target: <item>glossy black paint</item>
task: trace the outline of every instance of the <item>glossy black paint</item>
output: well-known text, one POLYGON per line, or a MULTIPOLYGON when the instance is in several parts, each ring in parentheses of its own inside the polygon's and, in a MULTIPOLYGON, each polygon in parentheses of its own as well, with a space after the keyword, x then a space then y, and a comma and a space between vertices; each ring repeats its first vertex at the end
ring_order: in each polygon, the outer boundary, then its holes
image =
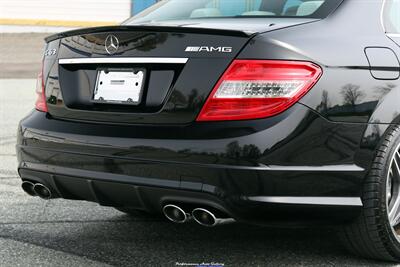
POLYGON ((241 221, 263 223, 293 223, 322 221, 332 223, 351 220, 357 216, 360 206, 287 205, 250 201, 255 196, 322 197, 350 197, 359 198, 364 178, 370 167, 376 148, 392 125, 399 123, 400 69, 395 60, 400 57, 400 49, 394 36, 386 37, 380 21, 381 0, 371 1, 344 1, 337 10, 325 19, 278 19, 232 19, 231 23, 220 24, 215 20, 191 21, 191 25, 175 22, 164 25, 142 25, 89 29, 61 34, 48 38, 48 49, 57 48, 59 52, 56 57, 46 57, 44 68, 49 113, 33 112, 21 122, 18 133, 18 146, 19 172, 23 180, 43 182, 53 188, 58 196, 71 199, 84 199, 112 206, 131 206, 159 213, 163 205, 172 202, 191 207, 202 205, 215 208, 241 221), (315 62, 323 68, 323 76, 313 89, 290 109, 275 117, 250 121, 196 123, 195 119, 208 95, 221 75, 234 58, 249 59, 303 60, 315 62), (189 57, 187 65, 167 64, 140 64, 133 67, 145 68, 150 74, 146 84, 145 101, 142 106, 132 107, 93 104, 90 99, 97 68, 110 66, 83 65, 59 66, 58 58, 109 57, 104 50, 104 40, 110 32, 121 38, 121 51, 113 57, 189 57), (195 45, 228 46, 233 48, 233 54, 201 53, 193 55, 184 51, 186 47, 195 45), (154 100, 161 85, 164 97, 154 100), (170 73, 169 78, 160 73, 170 73))
POLYGON ((251 59, 264 58, 271 59, 306 60, 314 62, 323 67, 324 74, 318 83, 300 102, 318 112, 331 121, 366 123, 370 122, 387 123, 397 122, 400 111, 400 105, 392 104, 392 101, 399 99, 400 95, 398 77, 400 73, 399 65, 392 63, 400 57, 400 47, 393 40, 386 35, 381 22, 382 1, 345 1, 339 6, 338 10, 325 19, 318 22, 295 27, 256 36, 250 42, 238 56, 238 58, 251 59), (380 62, 376 65, 369 61, 364 50, 369 47, 382 48, 380 62), (370 72, 378 72, 382 75, 392 77, 392 79, 376 79, 370 72), (388 57, 386 53, 387 49, 392 50, 396 58, 388 57))
MULTIPOLYGON (((48 99, 49 113, 54 117, 88 121, 103 121, 117 123, 147 123, 180 124, 194 121, 211 90, 234 58, 257 32, 266 32, 298 25, 315 22, 315 19, 280 19, 276 20, 254 19, 243 30, 242 23, 231 18, 230 22, 225 20, 220 29, 206 29, 198 28, 192 20, 190 25, 179 26, 175 23, 169 22, 172 26, 159 27, 138 25, 134 26, 108 27, 98 28, 94 30, 86 29, 61 34, 48 38, 49 44, 47 49, 58 49, 58 55, 51 57, 45 57, 46 92, 48 99), (59 65, 57 58, 80 58, 82 57, 96 58, 119 57, 185 57, 190 59, 186 64, 136 64, 135 68, 145 68, 149 74, 145 87, 145 101, 138 107, 115 105, 103 105, 92 103, 91 99, 95 85, 98 68, 128 68, 133 66, 127 64, 59 65), (167 91, 156 106, 149 97, 156 94, 160 91, 157 83, 154 87, 155 79, 159 79, 159 74, 166 71, 173 72, 174 76, 171 84, 164 83, 167 91), (206 45, 213 47, 228 47, 232 48, 232 53, 215 53, 203 52, 197 53, 185 52, 187 46, 200 46, 206 45), (119 52, 111 56, 104 49, 105 41, 110 32, 118 37, 120 45, 119 52), (51 41, 58 37, 62 39, 56 41, 51 41)), ((207 22, 200 24, 206 27, 212 27, 221 23, 207 22)))
MULTIPOLYGON (((288 214, 279 214, 280 205, 256 203, 245 199, 254 196, 306 196, 359 197, 362 181, 369 163, 358 155, 358 143, 364 132, 367 125, 357 124, 338 124, 327 121, 305 106, 298 104, 286 112, 272 119, 261 120, 254 122, 241 122, 194 124, 179 127, 173 126, 148 126, 110 125, 61 121, 36 111, 21 123, 18 158, 23 162, 20 170, 33 170, 40 173, 32 176, 22 172, 21 176, 29 181, 33 177, 41 177, 42 181, 55 187, 70 198, 92 200, 92 195, 76 184, 87 184, 91 181, 115 182, 135 186, 153 186, 174 190, 202 193, 206 199, 211 195, 219 199, 221 205, 228 214, 234 214, 244 221, 261 220, 267 221, 284 220, 288 214), (256 207, 269 213, 248 212, 256 207), (69 179, 77 176, 81 179, 69 179)), ((158 209, 163 204, 171 202, 178 198, 180 202, 195 205, 201 203, 194 200, 180 199, 181 195, 165 195, 161 194, 148 202, 153 207, 152 201, 158 203, 158 209)), ((316 210, 325 210, 313 215, 313 219, 325 219, 334 220, 331 212, 339 208, 333 207, 300 207, 303 211, 316 210)), ((334 222, 346 220, 356 215, 358 207, 342 207, 353 212, 335 218, 334 222)), ((118 196, 108 196, 101 204, 114 206, 123 204, 118 196)), ((307 221, 309 212, 300 214, 296 217, 300 221, 307 221)), ((286 207, 293 214, 299 211, 297 205, 286 207)), ((206 204, 215 207, 214 202, 210 201, 206 204)), ((125 198, 128 204, 135 200, 125 198)), ((152 207, 150 211, 160 211, 152 207)))

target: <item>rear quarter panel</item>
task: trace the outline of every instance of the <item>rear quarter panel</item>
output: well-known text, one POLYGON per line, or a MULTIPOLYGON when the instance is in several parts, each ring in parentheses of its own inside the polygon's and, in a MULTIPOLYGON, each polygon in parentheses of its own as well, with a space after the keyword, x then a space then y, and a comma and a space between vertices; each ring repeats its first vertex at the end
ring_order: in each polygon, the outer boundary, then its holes
MULTIPOLYGON (((254 59, 258 58, 269 59, 302 60, 311 61, 320 65, 323 69, 323 76, 317 84, 300 102, 317 112, 327 119, 336 122, 388 124, 399 123, 400 105, 400 79, 390 80, 376 79, 372 76, 370 65, 365 53, 366 47, 384 47, 393 50, 400 58, 400 47, 386 36, 381 21, 381 11, 383 1, 374 0, 372 1, 344 1, 337 11, 325 19, 315 23, 302 25, 296 27, 263 34, 253 39, 238 57, 244 59, 254 59)), ((391 69, 387 71, 400 72, 400 69, 391 69)))

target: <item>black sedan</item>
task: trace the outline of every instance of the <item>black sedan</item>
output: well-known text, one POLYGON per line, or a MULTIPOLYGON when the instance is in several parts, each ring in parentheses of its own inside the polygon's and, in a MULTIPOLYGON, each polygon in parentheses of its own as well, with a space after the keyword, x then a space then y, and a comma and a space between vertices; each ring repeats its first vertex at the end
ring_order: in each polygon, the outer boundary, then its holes
POLYGON ((38 79, 36 109, 20 122, 17 149, 22 187, 28 194, 46 199, 58 198, 93 201, 137 216, 164 215, 174 223, 196 222, 207 227, 238 222, 284 227, 298 226, 335 226, 346 246, 354 252, 365 257, 400 262, 400 0, 318 0, 164 0, 118 26, 83 29, 61 33, 47 38, 42 69, 38 79))

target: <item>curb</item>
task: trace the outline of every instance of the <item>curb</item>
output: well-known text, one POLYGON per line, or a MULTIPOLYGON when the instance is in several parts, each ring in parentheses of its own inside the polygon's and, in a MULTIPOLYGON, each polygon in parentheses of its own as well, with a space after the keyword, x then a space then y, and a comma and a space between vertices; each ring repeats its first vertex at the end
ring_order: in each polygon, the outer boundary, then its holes
POLYGON ((44 26, 67 27, 88 27, 107 26, 111 26, 118 25, 118 23, 117 22, 85 21, 75 21, 59 20, 55 20, 33 19, 8 19, 0 18, 0 25, 13 25, 36 26, 44 26))

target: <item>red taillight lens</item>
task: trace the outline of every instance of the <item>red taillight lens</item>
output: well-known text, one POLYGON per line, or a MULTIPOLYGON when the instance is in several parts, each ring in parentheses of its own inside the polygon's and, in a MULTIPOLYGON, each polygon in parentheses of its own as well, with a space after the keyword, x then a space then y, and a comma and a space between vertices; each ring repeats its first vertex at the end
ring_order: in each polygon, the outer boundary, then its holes
POLYGON ((276 115, 286 110, 295 103, 309 91, 321 77, 322 69, 317 65, 310 62, 288 61, 260 60, 235 60, 227 70, 217 84, 205 104, 196 121, 213 121, 244 120, 264 118, 276 115))
POLYGON ((46 102, 45 89, 43 75, 43 71, 42 71, 38 74, 36 88, 37 99, 35 104, 35 108, 39 111, 46 112, 48 111, 46 102))

